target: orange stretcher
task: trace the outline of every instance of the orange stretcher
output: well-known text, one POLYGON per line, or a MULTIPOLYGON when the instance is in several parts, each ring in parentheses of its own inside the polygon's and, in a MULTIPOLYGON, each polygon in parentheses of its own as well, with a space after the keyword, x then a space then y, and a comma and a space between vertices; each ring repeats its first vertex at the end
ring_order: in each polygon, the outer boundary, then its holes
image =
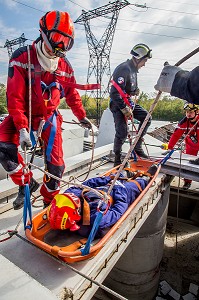
MULTIPOLYGON (((154 182, 160 170, 161 166, 159 166, 156 173, 152 178, 149 183, 118 221, 107 231, 106 235, 99 239, 93 241, 88 255, 82 255, 81 248, 87 243, 87 238, 81 237, 78 233, 67 230, 52 230, 48 221, 47 216, 47 208, 38 213, 33 217, 32 222, 32 228, 27 228, 25 231, 26 237, 34 244, 45 251, 58 258, 68 263, 72 263, 88 259, 96 255, 103 247, 107 243, 111 237, 117 230, 132 211, 137 204, 142 198, 154 182)), ((153 162, 149 160, 140 160, 136 161, 129 161, 130 165, 129 171, 136 172, 139 170, 140 173, 145 173, 149 168, 153 162)), ((115 167, 106 172, 103 176, 108 176, 111 174, 115 175, 120 167, 115 167)))

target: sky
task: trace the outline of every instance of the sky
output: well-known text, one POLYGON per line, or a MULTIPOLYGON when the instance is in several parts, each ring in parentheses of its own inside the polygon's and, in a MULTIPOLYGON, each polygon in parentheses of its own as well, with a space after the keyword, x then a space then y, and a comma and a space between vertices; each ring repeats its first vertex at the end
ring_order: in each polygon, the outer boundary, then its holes
MULTIPOLYGON (((155 93, 154 86, 159 76, 165 61, 174 64, 190 52, 199 46, 199 4, 197 0, 162 0, 156 1, 152 0, 138 1, 129 0, 130 5, 125 7, 120 10, 111 50, 110 58, 111 72, 113 72, 116 66, 131 57, 130 52, 133 46, 138 43, 146 43, 152 50, 152 57, 143 68, 139 71, 138 78, 138 85, 141 91, 150 95, 155 93)), ((68 11, 74 21, 82 14, 82 10, 89 11, 108 4, 109 0, 45 0, 41 1, 37 0, 33 1, 29 0, 0 0, 0 82, 5 84, 7 79, 8 57, 7 48, 4 48, 6 40, 11 40, 20 37, 23 32, 28 40, 26 43, 31 44, 39 35, 39 19, 48 11, 53 10, 68 11)), ((75 72, 77 82, 81 84, 86 84, 89 59, 89 55, 86 37, 83 24, 75 24, 75 42, 73 48, 67 53, 67 57, 72 65, 75 72)), ((111 14, 90 20, 91 31, 99 41, 110 21, 111 14)), ((180 66, 187 70, 191 70, 199 64, 199 53, 180 66)), ((96 83, 94 78, 90 83, 96 83)))

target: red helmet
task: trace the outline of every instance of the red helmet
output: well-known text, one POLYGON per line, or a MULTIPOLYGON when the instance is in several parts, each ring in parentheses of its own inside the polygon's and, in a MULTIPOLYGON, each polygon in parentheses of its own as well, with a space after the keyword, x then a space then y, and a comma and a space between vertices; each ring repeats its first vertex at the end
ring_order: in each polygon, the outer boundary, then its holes
POLYGON ((50 11, 45 14, 40 20, 39 25, 40 23, 40 29, 41 35, 46 46, 49 50, 57 56, 61 56, 62 57, 64 56, 64 52, 68 51, 72 48, 74 41, 74 26, 72 21, 68 13, 66 12, 54 11, 50 11))
POLYGON ((59 229, 63 230, 66 229, 70 229, 70 231, 74 231, 79 229, 80 228, 76 223, 77 220, 78 222, 81 218, 79 211, 81 206, 80 201, 80 200, 77 196, 72 193, 66 193, 64 194, 57 194, 52 201, 47 211, 48 219, 50 223, 52 229, 59 229))

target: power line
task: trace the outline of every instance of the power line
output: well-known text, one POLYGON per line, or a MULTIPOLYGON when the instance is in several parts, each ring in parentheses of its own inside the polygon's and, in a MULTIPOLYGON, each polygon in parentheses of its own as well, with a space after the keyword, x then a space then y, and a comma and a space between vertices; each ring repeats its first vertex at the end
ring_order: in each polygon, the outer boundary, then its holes
MULTIPOLYGON (((142 6, 144 7, 156 10, 160 10, 170 12, 180 13, 192 15, 198 16, 198 13, 192 13, 180 11, 171 10, 159 8, 147 6, 142 6)), ((16 0, 12 0, 12 1, 27 7, 41 12, 45 13, 46 11, 41 10, 26 4, 16 0)), ((86 8, 78 4, 71 0, 67 0, 69 1, 75 5, 76 5, 84 9, 88 10, 88 8, 86 8)), ((141 6, 135 3, 131 3, 131 5, 133 5, 137 7, 139 6, 141 6)), ((174 2, 170 2, 173 4, 174 3, 185 4, 187 3, 174 2)), ((186 4, 188 5, 195 5, 193 4, 186 4)), ((129 9, 130 9, 134 10, 133 9, 129 7, 129 9)), ((197 4, 196 6, 198 6, 197 4)))
POLYGON ((85 10, 89 10, 89 9, 82 6, 78 4, 71 0, 67 0, 70 2, 84 9, 85 10))
MULTIPOLYGON (((186 40, 199 41, 198 39, 196 39, 185 37, 174 36, 170 35, 162 34, 147 32, 142 32, 134 30, 123 29, 117 28, 116 31, 134 32, 141 34, 145 34, 158 36, 172 38, 182 39, 186 40)), ((98 26, 94 26, 94 27, 98 27, 99 28, 98 26)), ((82 29, 77 29, 80 30, 84 30, 82 29)))
MULTIPOLYGON (((199 29, 192 28, 179 26, 169 25, 157 23, 156 24, 154 23, 140 21, 136 21, 136 23, 140 23, 152 25, 157 26, 161 26, 174 28, 181 29, 190 30, 199 31, 199 29)), ((41 10, 25 4, 21 2, 16 0, 12 0, 12 1, 25 6, 33 9, 38 11, 45 12, 41 10)), ((159 8, 147 7, 148 8, 160 10, 163 10, 173 12, 177 12, 186 14, 199 15, 197 14, 189 13, 176 11, 163 9, 159 8)), ((71 0, 68 0, 75 5, 76 5, 84 9, 88 9, 78 4, 71 0)), ((134 21, 126 19, 119 18, 118 20, 121 20, 130 22, 134 22, 134 21)), ((128 6, 128 8, 132 10, 132 8, 128 6)), ((137 6, 137 4, 130 4, 133 5, 137 6)), ((123 30, 121 29, 115 29, 118 30, 123 30)), ((28 39, 31 41, 33 40, 28 39)), ((108 23, 105 21, 104 21, 104 22, 108 23)), ((177 1, 176 3, 178 3, 177 1)), ((127 31, 126 29, 125 31, 127 31)), ((3 35, 2 33, 1 35, 3 35)))
POLYGON ((110 55, 113 39, 118 18, 120 10, 130 4, 127 0, 118 0, 120 1, 109 2, 109 4, 104 5, 92 10, 87 11, 83 10, 81 15, 76 19, 75 23, 83 24, 85 29, 89 54, 89 64, 87 76, 87 83, 89 83, 91 76, 95 77, 97 82, 101 87, 98 91, 92 92, 92 96, 96 99, 97 121, 98 125, 101 117, 101 106, 102 100, 104 100, 108 93, 109 85, 102 87, 102 82, 104 81, 104 77, 106 77, 106 81, 109 82, 111 77, 110 62, 110 55), (111 13, 111 17, 109 23, 105 31, 98 42, 92 31, 90 25, 90 20, 107 15, 111 13))
POLYGON ((198 13, 195 13, 185 12, 172 10, 160 8, 157 8, 148 6, 147 8, 153 9, 154 10, 158 10, 170 12, 181 13, 182 14, 193 15, 198 16, 198 13))
MULTIPOLYGON (((163 24, 159 23, 155 23, 142 21, 137 21, 125 19, 119 18, 119 20, 126 21, 134 23, 138 23, 151 25, 158 26, 168 27, 180 29, 191 30, 195 31, 199 31, 199 29, 186 27, 171 25, 163 24)), ((128 8, 130 8, 129 6, 128 8)))
MULTIPOLYGON (((180 26, 170 25, 158 23, 147 22, 141 21, 136 21, 127 19, 119 18, 117 19, 120 21, 125 21, 135 23, 152 25, 156 26, 160 26, 173 28, 180 29, 188 30, 199 31, 199 29, 195 28, 192 28, 180 26)), ((107 21, 103 20, 104 21, 100 20, 103 21, 101 22, 108 23, 107 21)), ((99 26, 94 26, 93 24, 93 27, 97 27, 99 26)), ((129 6, 128 8, 130 8, 129 6)), ((118 30, 117 28, 116 30, 118 30)), ((122 30, 121 28, 120 30, 122 30)))
POLYGON ((23 3, 16 0, 12 0, 12 1, 27 7, 44 13, 46 12, 39 9, 33 7, 23 3))
POLYGON ((199 6, 198 4, 184 3, 179 2, 169 1, 165 0, 167 1, 163 0, 158 0, 158 2, 163 2, 167 4, 167 3, 178 4, 182 5, 195 6, 199 6))

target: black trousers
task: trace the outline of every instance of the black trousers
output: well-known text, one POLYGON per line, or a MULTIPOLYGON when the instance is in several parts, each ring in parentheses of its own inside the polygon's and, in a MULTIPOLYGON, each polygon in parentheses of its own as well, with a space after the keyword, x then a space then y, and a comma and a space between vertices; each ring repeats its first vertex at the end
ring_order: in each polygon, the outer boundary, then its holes
MULTIPOLYGON (((114 150, 115 155, 120 155, 122 150, 122 146, 124 143, 127 137, 128 131, 128 125, 126 121, 126 119, 124 115, 118 107, 112 102, 110 104, 110 109, 113 114, 114 121, 115 125, 115 132, 116 130, 114 141, 114 147, 113 152, 114 150)), ((137 120, 139 121, 139 125, 138 130, 140 129, 148 113, 147 111, 137 104, 136 103, 133 113, 133 117, 137 120)), ((137 143, 134 150, 142 148, 141 147, 142 141, 142 137, 146 134, 147 130, 151 123, 151 118, 150 118, 147 123, 142 133, 140 138, 137 143)))

